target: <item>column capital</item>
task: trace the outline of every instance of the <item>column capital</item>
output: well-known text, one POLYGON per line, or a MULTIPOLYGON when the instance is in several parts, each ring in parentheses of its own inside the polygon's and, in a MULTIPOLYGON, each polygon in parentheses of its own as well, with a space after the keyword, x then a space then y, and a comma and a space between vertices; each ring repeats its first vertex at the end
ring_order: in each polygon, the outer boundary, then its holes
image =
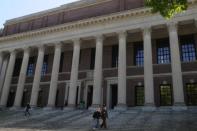
POLYGON ((119 37, 126 37, 127 35, 127 31, 126 30, 122 30, 122 31, 115 32, 117 33, 119 37))
POLYGON ((104 37, 102 34, 97 34, 99 35, 94 36, 97 42, 98 41, 103 41, 104 37))
POLYGON ((74 48, 76 46, 80 46, 80 38, 75 38, 77 39, 72 39, 73 44, 74 48))
POLYGON ((12 49, 8 50, 10 54, 16 54, 17 50, 18 49, 12 49))
POLYGON ((167 23, 167 25, 169 32, 177 31, 178 22, 172 21, 171 21, 167 23))
POLYGON ((54 44, 55 48, 61 48, 62 47, 62 43, 60 42, 54 44))
POLYGON ((45 47, 45 45, 41 44, 43 45, 39 45, 37 46, 38 50, 43 51, 44 51, 45 47))
POLYGON ((30 47, 23 47, 23 51, 25 52, 29 52, 30 51, 30 47))
POLYGON ((150 25, 148 25, 141 28, 142 32, 143 30, 143 35, 146 35, 151 33, 152 31, 152 26, 150 25))

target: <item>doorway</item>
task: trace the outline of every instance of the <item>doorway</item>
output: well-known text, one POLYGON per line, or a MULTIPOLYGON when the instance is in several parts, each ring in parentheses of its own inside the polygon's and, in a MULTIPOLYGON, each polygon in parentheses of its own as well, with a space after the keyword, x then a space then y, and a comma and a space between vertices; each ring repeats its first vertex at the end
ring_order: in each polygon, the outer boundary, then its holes
POLYGON ((22 100, 21 107, 25 107, 26 106, 28 102, 27 101, 28 93, 29 92, 25 91, 24 90, 22 100))
POLYGON ((186 85, 186 89, 187 103, 188 106, 196 106, 197 104, 197 83, 191 83, 193 84, 188 84, 186 85))
POLYGON ((170 85, 160 85, 160 106, 172 106, 172 90, 170 85))
POLYGON ((136 86, 135 89, 135 105, 138 106, 143 106, 144 104, 144 86, 136 86))
POLYGON ((59 94, 59 90, 57 89, 55 102, 55 107, 58 107, 58 103, 59 99, 58 98, 59 94))
POLYGON ((43 107, 43 100, 42 102, 43 96, 43 91, 41 89, 38 94, 37 107, 43 107))
POLYGON ((87 108, 88 108, 92 105, 93 93, 93 86, 91 85, 89 85, 87 91, 87 108))
POLYGON ((115 106, 117 106, 118 90, 117 84, 113 84, 110 86, 111 90, 110 88, 111 92, 110 95, 111 93, 111 101, 110 104, 111 102, 110 106, 111 104, 110 108, 113 109, 114 109, 115 106))
POLYGON ((15 92, 14 91, 10 91, 9 94, 8 100, 7 103, 7 107, 12 107, 14 103, 15 96, 15 92))

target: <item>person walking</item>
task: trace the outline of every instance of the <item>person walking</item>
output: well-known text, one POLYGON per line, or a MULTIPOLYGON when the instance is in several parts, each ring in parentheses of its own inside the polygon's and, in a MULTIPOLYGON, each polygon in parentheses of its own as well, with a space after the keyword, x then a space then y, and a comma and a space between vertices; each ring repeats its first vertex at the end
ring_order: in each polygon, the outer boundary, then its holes
POLYGON ((29 108, 30 110, 31 108, 29 102, 26 106, 25 111, 25 116, 28 116, 26 115, 30 116, 29 108))
POLYGON ((107 109, 105 105, 104 105, 101 110, 101 117, 102 121, 101 128, 105 127, 104 128, 106 129, 107 128, 107 124, 106 120, 108 117, 107 109))
POLYGON ((93 129, 95 129, 100 128, 99 121, 99 120, 101 116, 101 111, 99 107, 93 114, 94 124, 93 129))

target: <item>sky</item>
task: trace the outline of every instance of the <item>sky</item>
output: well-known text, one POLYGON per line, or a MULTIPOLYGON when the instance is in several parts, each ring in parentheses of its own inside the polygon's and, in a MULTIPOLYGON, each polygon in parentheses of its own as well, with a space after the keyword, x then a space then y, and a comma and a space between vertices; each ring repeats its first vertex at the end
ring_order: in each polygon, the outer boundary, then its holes
POLYGON ((3 23, 4 25, 5 21, 10 19, 15 18, 26 15, 30 15, 29 14, 38 12, 57 7, 64 4, 74 2, 79 0, 0 0, 0 28, 3 28, 3 23))

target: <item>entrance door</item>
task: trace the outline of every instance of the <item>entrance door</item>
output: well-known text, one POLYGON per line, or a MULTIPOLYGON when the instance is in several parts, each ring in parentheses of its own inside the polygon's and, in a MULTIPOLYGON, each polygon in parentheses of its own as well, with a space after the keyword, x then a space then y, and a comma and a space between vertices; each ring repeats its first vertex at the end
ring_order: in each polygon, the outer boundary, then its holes
POLYGON ((160 85, 160 105, 163 106, 171 106, 172 104, 172 90, 170 85, 160 85))
POLYGON ((78 98, 79 94, 78 96, 79 92, 79 87, 77 85, 76 97, 75 102, 76 107, 78 106, 78 102, 79 96, 78 98))
POLYGON ((43 107, 43 102, 42 101, 43 95, 43 91, 41 89, 38 94, 38 96, 37 107, 43 107))
POLYGON ((23 94, 21 106, 24 107, 27 105, 27 93, 29 92, 25 91, 24 90, 23 94))
POLYGON ((117 84, 113 84, 112 86, 111 84, 111 107, 109 108, 113 109, 114 109, 114 108, 117 104, 117 96, 118 98, 117 89, 117 84))
POLYGON ((187 104, 190 106, 196 106, 197 104, 197 83, 192 83, 194 84, 187 84, 186 87, 187 100, 187 104))
POLYGON ((10 93, 9 91, 9 95, 7 103, 7 107, 12 107, 14 103, 15 96, 15 92, 11 91, 10 93))
POLYGON ((93 86, 91 85, 89 85, 87 91, 87 108, 88 108, 92 105, 93 93, 93 86))
POLYGON ((144 87, 142 86, 136 86, 135 89, 135 100, 136 106, 143 106, 144 104, 144 87))
POLYGON ((58 107, 58 103, 59 99, 58 98, 59 94, 59 90, 57 89, 55 102, 55 106, 58 107))

